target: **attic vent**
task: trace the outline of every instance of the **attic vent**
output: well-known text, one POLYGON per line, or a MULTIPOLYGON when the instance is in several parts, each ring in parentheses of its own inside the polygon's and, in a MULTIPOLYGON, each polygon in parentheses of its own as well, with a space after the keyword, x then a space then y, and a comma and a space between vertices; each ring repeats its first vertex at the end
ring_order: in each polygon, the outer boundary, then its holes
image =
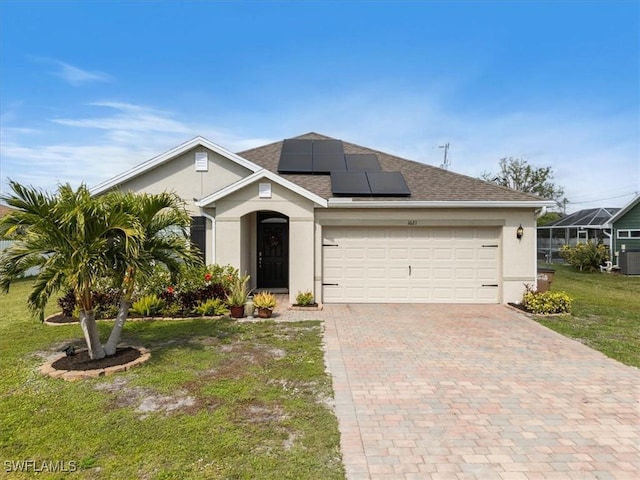
POLYGON ((271 198, 272 194, 271 189, 271 184, 269 183, 260 183, 259 186, 259 198, 271 198))
POLYGON ((206 152, 196 152, 195 155, 195 167, 196 171, 208 171, 208 153, 206 152))

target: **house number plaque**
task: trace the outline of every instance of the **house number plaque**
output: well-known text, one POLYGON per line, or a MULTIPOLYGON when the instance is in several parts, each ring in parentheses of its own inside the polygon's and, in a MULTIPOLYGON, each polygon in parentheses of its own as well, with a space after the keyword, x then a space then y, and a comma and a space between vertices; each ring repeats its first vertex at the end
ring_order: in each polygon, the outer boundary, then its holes
POLYGON ((408 220, 408 222, 407 222, 409 226, 416 226, 418 224, 417 220, 408 220))

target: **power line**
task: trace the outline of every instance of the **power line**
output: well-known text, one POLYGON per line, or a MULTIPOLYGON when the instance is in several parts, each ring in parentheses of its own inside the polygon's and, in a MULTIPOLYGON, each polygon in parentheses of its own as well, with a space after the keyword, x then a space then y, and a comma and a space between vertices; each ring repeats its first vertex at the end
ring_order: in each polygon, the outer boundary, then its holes
POLYGON ((616 199, 621 198, 632 195, 636 195, 638 194, 637 190, 636 192, 632 192, 624 194, 611 197, 597 199, 586 201, 581 201, 577 202, 569 201, 570 205, 575 205, 591 203, 599 202, 603 201, 616 199))

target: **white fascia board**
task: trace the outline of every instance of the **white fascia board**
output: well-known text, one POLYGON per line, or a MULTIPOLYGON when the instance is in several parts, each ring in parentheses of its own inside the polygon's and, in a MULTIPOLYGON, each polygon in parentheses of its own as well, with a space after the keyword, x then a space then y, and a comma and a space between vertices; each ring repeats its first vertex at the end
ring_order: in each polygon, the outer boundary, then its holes
POLYGON ((350 198, 331 198, 328 202, 329 208, 430 208, 532 208, 551 207, 557 204, 552 201, 547 201, 543 200, 539 201, 404 201, 400 200, 396 201, 355 201, 350 198))
POLYGON ((261 179, 267 179, 284 187, 303 197, 308 199, 320 206, 326 208, 327 206, 327 200, 293 183, 266 169, 262 169, 227 186, 195 202, 195 205, 202 207, 208 206, 220 199, 253 183, 261 179))
POLYGON ((609 219, 606 225, 610 227, 618 220, 627 213, 637 204, 640 202, 640 194, 633 199, 618 212, 609 219))
POLYGON ((170 150, 142 163, 91 188, 90 191, 93 195, 100 194, 144 173, 198 146, 204 147, 254 172, 259 171, 261 167, 237 155, 210 141, 203 137, 198 136, 170 150))

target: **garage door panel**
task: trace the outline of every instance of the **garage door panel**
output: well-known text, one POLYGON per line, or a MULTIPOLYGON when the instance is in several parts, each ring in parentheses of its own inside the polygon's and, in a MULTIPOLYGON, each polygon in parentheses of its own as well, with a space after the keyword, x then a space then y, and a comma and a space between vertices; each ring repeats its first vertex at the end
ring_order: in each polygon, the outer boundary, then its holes
POLYGON ((488 261, 493 262, 497 261, 497 248, 483 248, 480 250, 478 250, 478 260, 484 260, 488 261))
POLYGON ((421 280, 426 280, 432 277, 430 274, 431 272, 429 267, 425 267, 415 266, 412 265, 411 277, 421 280))
POLYGON ((345 259, 348 260, 354 259, 361 260, 365 258, 366 257, 364 248, 359 247, 357 248, 346 248, 345 251, 345 259))
POLYGON ((433 278, 436 280, 449 280, 453 278, 452 268, 450 267, 441 267, 439 268, 434 268, 433 271, 433 278))
POLYGON ((470 227, 442 228, 342 227, 325 227, 323 244, 338 245, 323 248, 323 302, 390 302, 497 303, 499 288, 481 286, 485 284, 498 285, 498 263, 499 253, 497 228, 474 228, 470 227))
POLYGON ((392 260, 408 260, 409 257, 408 252, 409 254, 409 249, 405 248, 396 248, 392 247, 390 248, 389 249, 389 258, 392 260))
POLYGON ((418 261, 423 260, 427 260, 431 258, 431 251, 428 247, 424 247, 416 246, 411 249, 411 259, 414 260, 418 261))
POLYGON ((367 269, 367 277, 370 279, 379 280, 383 280, 386 278, 387 274, 386 269, 382 268, 371 268, 367 269))
POLYGON ((372 248, 370 247, 366 249, 367 257, 368 258, 374 260, 382 260, 387 258, 387 250, 383 248, 372 248))
POLYGON ((474 253, 475 253, 473 248, 456 248, 455 251, 454 259, 457 261, 462 260, 474 260, 474 253))
POLYGON ((454 273, 454 278, 457 280, 473 280, 475 272, 473 268, 455 268, 454 273))

